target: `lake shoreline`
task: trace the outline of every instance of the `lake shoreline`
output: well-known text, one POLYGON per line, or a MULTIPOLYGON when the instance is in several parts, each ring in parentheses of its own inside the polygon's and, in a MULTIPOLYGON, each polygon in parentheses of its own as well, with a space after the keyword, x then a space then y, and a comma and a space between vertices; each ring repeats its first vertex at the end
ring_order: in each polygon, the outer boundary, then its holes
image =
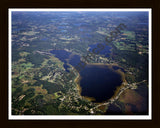
POLYGON ((109 64, 95 63, 90 63, 86 65, 91 66, 95 66, 93 65, 97 66, 95 65, 100 66, 106 66, 113 71, 119 74, 121 77, 122 82, 121 85, 117 86, 115 92, 114 90, 114 95, 109 99, 105 101, 100 102, 96 102, 96 99, 94 97, 84 96, 81 95, 82 91, 82 88, 80 84, 81 77, 80 72, 76 72, 78 73, 78 75, 75 79, 74 81, 77 85, 77 88, 80 96, 85 99, 89 101, 93 102, 97 104, 101 104, 116 97, 121 88, 123 88, 125 85, 122 83, 126 82, 125 77, 125 75, 123 71, 121 71, 121 69, 116 70, 111 67, 116 66, 117 66, 121 68, 122 67, 118 66, 119 65, 115 63, 113 64, 109 64))

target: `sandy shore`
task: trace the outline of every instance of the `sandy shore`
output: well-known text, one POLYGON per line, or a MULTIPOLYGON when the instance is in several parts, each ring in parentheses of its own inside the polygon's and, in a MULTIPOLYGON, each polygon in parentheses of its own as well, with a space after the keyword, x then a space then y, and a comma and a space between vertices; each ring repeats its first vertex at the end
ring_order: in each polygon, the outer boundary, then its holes
MULTIPOLYGON (((122 84, 117 87, 115 93, 114 91, 114 95, 109 99, 115 98, 121 88, 125 86, 123 83, 126 82, 125 77, 124 71, 123 73, 120 69, 116 70, 113 69, 112 66, 116 66, 121 67, 117 65, 119 64, 113 64, 115 63, 111 64, 107 64, 95 63, 91 63, 86 65, 87 66, 97 65, 102 66, 107 66, 113 71, 121 75, 122 83, 122 84)), ((79 92, 79 95, 83 98, 88 100, 89 101, 95 101, 97 100, 93 97, 82 96, 81 94, 82 90, 82 89, 80 85, 80 83, 81 77, 79 72, 77 72, 78 74, 74 81, 77 85, 77 88, 79 92)), ((102 103, 98 103, 96 104, 100 104, 102 103)))

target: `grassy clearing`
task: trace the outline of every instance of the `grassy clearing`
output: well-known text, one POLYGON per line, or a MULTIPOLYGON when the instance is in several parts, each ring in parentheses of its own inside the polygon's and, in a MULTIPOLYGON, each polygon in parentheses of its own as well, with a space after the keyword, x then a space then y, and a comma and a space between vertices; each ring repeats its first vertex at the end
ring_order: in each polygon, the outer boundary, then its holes
POLYGON ((16 88, 12 88, 12 95, 16 90, 16 88))
POLYGON ((24 84, 22 88, 23 88, 23 92, 27 91, 28 89, 33 88, 35 89, 35 95, 40 95, 38 94, 46 95, 48 93, 46 89, 43 89, 43 85, 39 86, 29 86, 26 84, 24 84))
POLYGON ((21 52, 19 53, 21 57, 25 57, 31 53, 28 52, 21 52))
POLYGON ((49 101, 54 100, 52 99, 56 99, 56 98, 54 94, 47 94, 44 96, 44 100, 48 102, 49 101))
POLYGON ((127 36, 128 39, 135 39, 135 32, 131 31, 121 31, 123 32, 122 36, 123 35, 127 36))

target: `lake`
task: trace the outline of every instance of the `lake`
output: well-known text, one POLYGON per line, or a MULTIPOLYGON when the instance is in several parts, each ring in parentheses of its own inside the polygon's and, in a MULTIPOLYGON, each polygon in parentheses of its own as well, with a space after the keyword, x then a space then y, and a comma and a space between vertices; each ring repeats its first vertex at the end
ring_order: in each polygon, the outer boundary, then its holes
MULTIPOLYGON (((111 52, 111 47, 105 44, 106 43, 101 43, 104 47, 105 46, 103 50, 101 50, 99 54, 106 56, 104 57, 109 57, 109 56, 111 52)), ((97 48, 98 46, 98 44, 101 44, 99 43, 95 43, 97 44, 93 44, 89 45, 90 49, 88 50, 92 52, 94 48, 97 48)))
POLYGON ((75 66, 79 64, 80 60, 80 56, 78 55, 74 55, 70 52, 63 50, 53 50, 49 52, 55 55, 55 57, 56 57, 63 62, 64 62, 64 65, 63 65, 66 71, 69 72, 68 68, 71 67, 67 64, 72 64, 70 65, 75 66))
MULTIPOLYGON (((112 69, 110 68, 106 65, 98 64, 99 65, 92 64, 88 64, 79 72, 80 76, 81 80, 80 78, 79 84, 81 88, 81 94, 82 96, 91 97, 95 98, 97 100, 94 102, 101 102, 105 101, 109 99, 114 95, 114 91, 116 90, 116 87, 120 86, 122 82, 122 76, 115 71, 119 69, 124 72, 125 71, 121 68, 117 66, 112 66, 112 69)), ((69 72, 68 68, 71 67, 67 64, 69 64, 75 67, 80 61, 80 56, 78 55, 74 55, 70 52, 63 50, 52 50, 51 53, 53 54, 63 62, 64 62, 64 65, 63 65, 66 71, 69 72)), ((109 53, 109 48, 107 48, 107 49, 109 53)))
POLYGON ((95 98, 97 100, 94 102, 101 102, 105 101, 109 99, 114 95, 114 91, 117 89, 115 88, 119 86, 123 83, 121 75, 116 72, 112 69, 111 69, 106 65, 86 65, 84 69, 80 71, 80 74, 81 78, 79 82, 81 89, 81 94, 82 96, 91 97, 95 98))

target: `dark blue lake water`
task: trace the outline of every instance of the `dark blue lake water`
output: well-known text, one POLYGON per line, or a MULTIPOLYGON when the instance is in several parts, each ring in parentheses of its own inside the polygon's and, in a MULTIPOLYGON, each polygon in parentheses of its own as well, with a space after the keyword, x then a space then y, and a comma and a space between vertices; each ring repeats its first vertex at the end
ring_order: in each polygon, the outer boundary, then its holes
POLYGON ((55 55, 55 57, 59 58, 59 61, 60 59, 63 63, 64 61, 64 65, 63 65, 66 71, 69 72, 68 68, 69 68, 68 63, 70 64, 73 66, 79 65, 78 64, 80 61, 80 56, 78 55, 72 55, 72 53, 70 52, 68 52, 64 50, 52 50, 51 53, 55 55), (68 61, 68 62, 67 64, 67 59, 68 61))
POLYGON ((115 91, 117 86, 120 86, 122 82, 121 75, 117 73, 108 67, 109 66, 103 65, 87 65, 80 73, 81 78, 80 83, 80 85, 82 89, 81 95, 84 96, 90 97, 94 97, 96 100, 96 102, 101 102, 105 101, 109 99, 114 95, 114 91, 115 91))
POLYGON ((64 62, 64 65, 63 65, 66 71, 69 72, 68 68, 70 67, 67 65, 67 60, 71 54, 71 52, 68 52, 64 50, 53 50, 51 51, 50 52, 56 56, 54 57, 56 57, 63 62, 64 62))
MULTIPOLYGON (((102 50, 101 50, 99 54, 104 55, 106 56, 104 57, 109 57, 109 55, 111 52, 111 47, 106 45, 104 44, 106 43, 101 43, 106 47, 102 50)), ((93 49, 96 48, 98 47, 96 46, 100 43, 96 43, 96 44, 89 45, 90 49, 88 50, 92 52, 93 49)))
POLYGON ((69 60, 69 64, 71 64, 73 66, 77 66, 80 62, 80 56, 79 55, 76 55, 72 56, 69 60))

